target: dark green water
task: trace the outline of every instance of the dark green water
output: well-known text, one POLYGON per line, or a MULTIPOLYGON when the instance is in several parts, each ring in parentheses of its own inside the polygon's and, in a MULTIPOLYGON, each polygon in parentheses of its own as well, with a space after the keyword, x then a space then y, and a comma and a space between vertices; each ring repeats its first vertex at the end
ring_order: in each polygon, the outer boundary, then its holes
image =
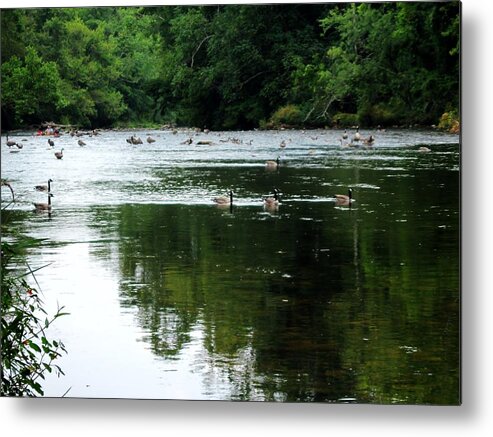
POLYGON ((59 396, 72 386, 68 396, 288 401, 435 404, 458 404, 460 399, 460 275, 460 239, 458 145, 448 136, 436 140, 432 135, 431 152, 423 154, 392 137, 381 149, 343 151, 334 145, 304 144, 282 152, 283 165, 275 172, 244 159, 245 154, 225 158, 230 149, 203 160, 184 156, 182 165, 169 165, 166 154, 158 160, 159 149, 150 157, 114 158, 115 173, 95 171, 83 180, 63 171, 58 176, 58 202, 51 216, 35 214, 22 208, 13 214, 19 226, 47 240, 30 254, 32 265, 53 264, 40 271, 38 279, 49 302, 65 304, 72 315, 61 321, 53 333, 64 339, 70 354, 60 363, 68 375, 60 380, 48 379, 46 395, 59 396), (275 187, 282 191, 281 203, 277 211, 265 211, 261 199, 275 187), (218 209, 209 199, 230 189, 235 191, 235 206, 218 209), (350 206, 338 206, 331 197, 337 192, 343 193, 352 186, 355 202, 350 206), (130 177, 124 163, 136 173, 130 177))

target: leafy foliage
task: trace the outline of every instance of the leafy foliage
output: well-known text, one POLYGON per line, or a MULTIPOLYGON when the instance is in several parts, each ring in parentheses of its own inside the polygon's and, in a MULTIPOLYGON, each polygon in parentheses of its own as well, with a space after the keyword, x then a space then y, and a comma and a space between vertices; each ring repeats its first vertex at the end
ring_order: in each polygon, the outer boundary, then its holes
POLYGON ((458 133, 460 127, 459 122, 459 118, 457 112, 453 111, 449 111, 451 112, 446 112, 441 116, 440 121, 438 127, 441 129, 443 129, 453 133, 458 133))
POLYGON ((459 2, 440 3, 412 2, 380 3, 184 6, 97 8, 17 9, 2 11, 2 121, 7 129, 54 119, 91 127, 155 122, 214 128, 253 128, 282 108, 293 103, 300 109, 303 124, 324 125, 335 122, 334 114, 354 114, 362 124, 436 123, 443 112, 458 110, 459 81, 459 2))
POLYGON ((308 86, 314 96, 312 110, 318 112, 318 117, 329 118, 331 107, 342 112, 356 112, 362 124, 419 123, 434 123, 449 104, 457 108, 459 95, 458 22, 458 3, 452 2, 441 4, 403 3, 361 4, 350 4, 341 9, 334 9, 320 22, 325 34, 330 39, 327 53, 317 64, 304 66, 297 73, 297 84, 308 86))
POLYGON ((56 108, 62 108, 64 104, 63 97, 58 88, 60 77, 55 63, 43 61, 34 47, 27 46, 25 56, 22 60, 14 56, 4 63, 1 68, 2 76, 2 107, 12 115, 15 124, 20 124, 32 121, 39 117, 46 119, 54 116, 56 108))
MULTIPOLYGON (((65 314, 60 307, 51 318, 45 310, 38 290, 27 283, 26 276, 31 274, 34 278, 34 272, 27 264, 27 274, 21 273, 19 269, 13 266, 15 258, 19 255, 23 246, 29 244, 29 239, 20 236, 17 243, 9 243, 2 239, 1 248, 1 315, 1 362, 0 371, 1 377, 0 396, 35 396, 44 394, 40 380, 44 379, 47 372, 63 375, 62 369, 55 362, 66 350, 62 342, 49 339, 46 332, 54 321, 65 314)), ((5 221, 2 225, 2 233, 5 234, 5 221)))
POLYGON ((300 109, 295 105, 287 105, 280 108, 272 115, 271 120, 272 126, 279 127, 283 125, 296 126, 301 124, 303 120, 302 114, 300 109))

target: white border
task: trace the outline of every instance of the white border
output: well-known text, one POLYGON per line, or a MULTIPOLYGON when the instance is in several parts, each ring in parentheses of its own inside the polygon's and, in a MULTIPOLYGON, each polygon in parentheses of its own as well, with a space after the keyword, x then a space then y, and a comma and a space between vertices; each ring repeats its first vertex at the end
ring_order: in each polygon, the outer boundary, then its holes
MULTIPOLYGON (((36 436, 95 435, 135 436, 146 433, 156 435, 241 436, 272 435, 295 436, 313 434, 319 435, 395 437, 445 435, 449 437, 486 436, 493 427, 491 399, 493 393, 492 380, 493 367, 492 354, 493 287, 488 288, 493 259, 490 253, 493 217, 491 213, 489 188, 491 184, 493 140, 488 128, 493 124, 492 97, 492 2, 483 0, 463 0, 463 78, 462 213, 463 380, 463 405, 459 407, 423 407, 354 405, 292 404, 110 400, 46 399, 0 399, 0 431, 3 436, 32 434, 36 436)), ((84 1, 16 0, 8 4, 3 0, 1 8, 71 6, 102 6, 219 3, 233 3, 219 0, 214 2, 185 1, 179 2, 163 1, 88 0, 84 1)), ((284 1, 238 1, 234 3, 288 3, 284 1)))

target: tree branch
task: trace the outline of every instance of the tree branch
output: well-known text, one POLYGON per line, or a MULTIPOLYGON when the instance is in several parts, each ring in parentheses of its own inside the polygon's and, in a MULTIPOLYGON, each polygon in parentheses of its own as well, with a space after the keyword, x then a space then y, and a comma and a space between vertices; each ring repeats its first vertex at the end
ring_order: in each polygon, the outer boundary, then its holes
POLYGON ((193 68, 194 62, 194 58, 196 54, 197 54, 201 47, 203 45, 206 40, 210 39, 213 35, 209 35, 205 37, 199 44, 192 55, 191 59, 190 68, 193 68))
POLYGON ((325 108, 321 114, 320 114, 319 118, 322 118, 326 116, 328 110, 331 105, 335 100, 334 96, 329 99, 329 101, 325 107, 325 108))
POLYGON ((240 89, 246 84, 252 80, 260 75, 264 74, 267 71, 262 71, 255 74, 244 81, 240 83, 239 88, 240 89))

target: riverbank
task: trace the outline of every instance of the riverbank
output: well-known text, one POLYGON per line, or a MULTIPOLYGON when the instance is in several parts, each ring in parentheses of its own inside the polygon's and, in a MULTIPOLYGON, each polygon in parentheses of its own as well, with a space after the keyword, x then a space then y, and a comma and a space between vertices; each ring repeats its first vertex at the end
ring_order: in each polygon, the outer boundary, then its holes
MULTIPOLYGON (((396 130, 412 130, 419 131, 432 130, 455 134, 460 134, 460 122, 458 118, 445 113, 442 117, 438 125, 421 125, 417 124, 409 125, 393 125, 388 127, 376 126, 357 125, 324 127, 304 126, 299 127, 295 125, 283 124, 276 126, 251 129, 250 131, 263 131, 267 132, 284 131, 335 131, 343 129, 352 130, 358 129, 362 130, 382 132, 396 130)), ((92 129, 83 127, 76 129, 79 135, 92 135, 107 132, 130 132, 147 130, 152 131, 159 131, 204 133, 221 132, 247 132, 250 130, 217 130, 203 129, 196 127, 178 126, 170 124, 141 124, 143 125, 121 126, 115 126, 92 129)), ((0 135, 18 135, 22 133, 27 133, 35 136, 38 128, 31 126, 26 127, 7 131, 2 130, 0 135)), ((60 128, 60 135, 68 135, 73 129, 66 129, 54 122, 52 126, 60 128)), ((48 135, 39 135, 42 136, 50 136, 48 135)))

